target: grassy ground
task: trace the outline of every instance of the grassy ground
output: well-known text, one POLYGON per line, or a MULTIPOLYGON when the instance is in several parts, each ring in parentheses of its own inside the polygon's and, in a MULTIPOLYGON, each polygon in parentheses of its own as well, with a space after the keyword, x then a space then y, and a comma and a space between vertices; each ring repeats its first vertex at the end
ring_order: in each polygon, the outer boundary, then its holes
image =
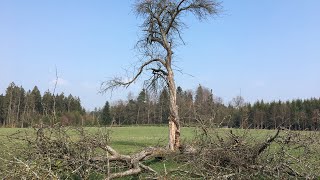
MULTIPOLYGON (((164 126, 134 126, 130 127, 124 127, 102 128, 99 129, 95 128, 86 128, 87 131, 91 133, 95 133, 98 131, 106 132, 108 130, 110 131, 111 141, 111 146, 120 152, 126 154, 130 154, 138 151, 139 150, 149 146, 163 146, 167 144, 168 140, 168 128, 164 126)), ((182 131, 183 136, 183 140, 191 140, 194 136, 194 128, 183 128, 182 131)))
MULTIPOLYGON (((111 139, 111 146, 121 153, 126 154, 131 154, 149 146, 163 146, 167 144, 168 140, 168 128, 165 126, 128 126, 126 127, 99 128, 95 127, 86 127, 85 130, 89 133, 105 133, 109 132, 111 139)), ((8 128, 0 128, 0 142, 3 146, 5 144, 9 146, 10 141, 7 136, 20 132, 24 133, 29 134, 34 130, 32 129, 8 128)), ((249 138, 251 135, 252 139, 260 140, 264 139, 275 132, 274 130, 248 130, 249 138)), ((185 127, 181 129, 182 138, 182 142, 187 141, 191 141, 196 135, 196 128, 190 127, 185 127)), ((243 134, 244 131, 241 129, 218 129, 214 132, 223 137, 228 131, 232 130, 236 134, 243 134)))

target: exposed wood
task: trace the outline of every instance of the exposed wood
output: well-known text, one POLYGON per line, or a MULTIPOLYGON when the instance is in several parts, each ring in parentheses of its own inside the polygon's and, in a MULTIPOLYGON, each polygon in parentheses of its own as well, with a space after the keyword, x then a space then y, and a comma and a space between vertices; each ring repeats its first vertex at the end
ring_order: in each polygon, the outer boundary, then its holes
POLYGON ((141 161, 152 157, 161 156, 165 155, 169 153, 167 149, 150 147, 130 156, 128 155, 124 155, 120 154, 116 151, 110 146, 106 146, 102 148, 107 151, 110 155, 111 156, 103 156, 90 158, 92 162, 99 161, 107 162, 120 161, 128 163, 130 168, 128 170, 121 172, 114 173, 110 173, 108 176, 109 179, 112 179, 126 176, 138 174, 142 172, 143 171, 148 171, 153 173, 156 174, 157 172, 151 168, 143 164, 141 161))

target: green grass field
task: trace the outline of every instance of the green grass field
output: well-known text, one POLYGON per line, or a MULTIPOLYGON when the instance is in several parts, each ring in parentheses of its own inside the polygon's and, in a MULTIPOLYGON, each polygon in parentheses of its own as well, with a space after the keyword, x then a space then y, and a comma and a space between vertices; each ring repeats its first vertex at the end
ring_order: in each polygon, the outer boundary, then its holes
MULTIPOLYGON (((149 146, 163 146, 167 144, 168 140, 168 128, 165 126, 128 126, 126 127, 106 127, 108 128, 86 127, 85 130, 86 132, 94 134, 99 132, 104 133, 109 132, 111 139, 111 146, 121 153, 127 154, 131 154, 149 146)), ((19 132, 28 134, 32 134, 33 129, 7 128, 0 128, 0 140, 1 144, 5 144, 10 145, 10 140, 6 137, 19 132)), ((275 133, 275 130, 248 130, 248 136, 256 140, 262 140, 275 133)), ((195 138, 196 134, 196 128, 192 127, 184 127, 181 131, 182 138, 182 142, 190 142, 195 138)), ((240 129, 218 129, 214 132, 222 136, 223 136, 231 130, 236 134, 243 134, 244 130, 240 129)))
MULTIPOLYGON (((111 146, 120 153, 125 154, 131 154, 136 152, 146 147, 151 146, 165 146, 168 141, 168 128, 165 126, 130 126, 126 127, 99 128, 95 127, 86 127, 85 130, 88 133, 92 134, 101 133, 105 133, 109 132, 111 140, 111 146)), ((33 129, 8 128, 0 128, 0 143, 2 147, 6 146, 11 147, 10 145, 12 142, 7 137, 16 133, 19 132, 23 134, 32 134, 33 129)), ((182 128, 182 141, 188 141, 192 140, 195 134, 194 128, 182 128)), ((70 133, 72 137, 72 132, 70 132, 70 133)))

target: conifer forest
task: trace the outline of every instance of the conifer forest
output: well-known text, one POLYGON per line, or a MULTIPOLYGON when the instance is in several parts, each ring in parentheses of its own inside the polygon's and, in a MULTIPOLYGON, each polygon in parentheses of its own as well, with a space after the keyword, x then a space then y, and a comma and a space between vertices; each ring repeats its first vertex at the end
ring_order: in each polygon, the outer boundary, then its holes
MULTIPOLYGON (((39 124, 52 125, 59 123, 66 126, 72 125, 77 126, 83 125, 88 126, 113 125, 121 126, 128 125, 167 124, 169 111, 168 107, 169 99, 167 90, 163 89, 158 92, 152 92, 142 89, 136 97, 129 93, 127 100, 121 100, 114 102, 106 102, 104 106, 95 108, 93 111, 87 111, 81 104, 81 99, 75 95, 55 94, 49 91, 40 92, 37 86, 30 90, 26 90, 12 82, 7 88, 5 94, 0 95, 0 124, 4 127, 32 127, 39 124)), ((200 122, 205 123, 213 123, 220 127, 248 128, 259 129, 275 129, 279 126, 294 130, 317 130, 320 126, 320 99, 316 98, 266 102, 262 100, 251 103, 246 102, 241 96, 236 96, 231 101, 226 103, 209 88, 200 85, 194 90, 184 90, 180 87, 177 88, 177 102, 181 116, 181 123, 185 126, 193 126, 200 122)))

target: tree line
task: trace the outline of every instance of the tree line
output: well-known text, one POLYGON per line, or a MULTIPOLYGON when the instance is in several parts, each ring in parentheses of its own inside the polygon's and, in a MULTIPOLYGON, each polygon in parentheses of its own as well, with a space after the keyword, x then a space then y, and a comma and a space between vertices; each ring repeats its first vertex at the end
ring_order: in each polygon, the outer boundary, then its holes
POLYGON ((10 83, 5 92, 5 94, 0 94, 0 125, 4 127, 28 127, 37 125, 41 124, 52 125, 56 123, 61 123, 64 125, 78 125, 82 124, 84 120, 85 110, 81 105, 80 98, 72 95, 65 96, 64 93, 56 94, 51 93, 48 89, 42 96, 37 86, 36 86, 31 90, 26 90, 21 86, 17 86, 14 82, 10 83))
MULTIPOLYGON (((82 107, 80 98, 72 95, 65 96, 64 93, 56 94, 52 93, 48 90, 42 95, 37 86, 30 90, 25 90, 22 86, 18 86, 12 82, 7 88, 4 94, 0 94, 0 126, 5 127, 30 127, 41 124, 52 125, 59 123, 63 125, 85 126, 124 125, 159 124, 167 124, 170 112, 169 105, 169 97, 168 90, 165 88, 157 92, 151 92, 143 88, 135 98, 130 92, 126 100, 121 100, 110 103, 107 100, 103 108, 96 108, 92 111, 88 112, 82 107)), ((219 127, 251 128, 260 129, 274 129, 280 126, 283 127, 296 130, 316 130, 320 128, 320 98, 303 99, 297 99, 289 101, 280 101, 265 102, 261 100, 254 103, 246 103, 242 97, 238 96, 232 99, 232 101, 226 104, 221 98, 213 94, 212 90, 199 84, 195 91, 191 90, 184 90, 179 86, 176 91, 177 95, 177 103, 180 115, 180 119, 182 126, 192 126, 200 123, 205 124, 214 124, 219 127)))
POLYGON ((319 125, 320 121, 320 98, 305 99, 307 100, 297 99, 283 102, 281 101, 264 102, 263 100, 255 102, 253 105, 247 104, 240 108, 235 111, 234 116, 234 122, 233 122, 236 127, 241 127, 245 128, 248 127, 260 129, 274 129, 280 126, 291 129, 298 130, 318 130, 320 127, 319 125))
MULTIPOLYGON (((315 130, 320 128, 320 98, 303 99, 297 99, 289 101, 280 101, 265 102, 261 100, 254 103, 246 103, 241 95, 233 98, 231 102, 225 104, 221 98, 213 94, 212 90, 203 86, 199 85, 195 91, 189 90, 184 90, 180 87, 177 88, 177 104, 179 109, 181 125, 186 126, 192 126, 200 123, 205 124, 214 124, 220 127, 250 128, 261 129, 273 129, 280 127, 297 130, 315 130)), ((167 124, 169 113, 169 99, 168 90, 164 89, 157 94, 151 93, 143 88, 136 98, 129 94, 127 101, 121 100, 115 102, 110 105, 108 101, 102 109, 97 109, 91 113, 91 116, 95 115, 102 123, 108 125, 112 124, 123 125, 146 124, 167 124)))

